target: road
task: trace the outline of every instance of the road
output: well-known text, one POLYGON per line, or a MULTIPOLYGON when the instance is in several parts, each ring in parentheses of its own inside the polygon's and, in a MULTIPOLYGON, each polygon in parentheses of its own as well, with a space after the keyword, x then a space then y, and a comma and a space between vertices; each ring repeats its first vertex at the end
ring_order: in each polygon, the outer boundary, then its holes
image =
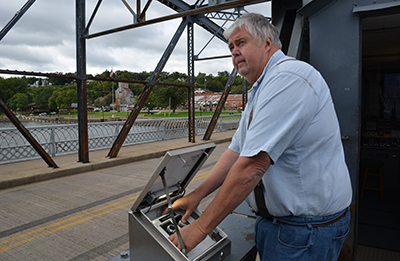
MULTIPOLYGON (((161 158, 151 159, 71 176, 27 185, 0 191, 0 260, 110 260, 124 251, 129 250, 128 221, 128 212, 150 177, 160 162, 161 158)), ((186 192, 189 192, 198 186, 207 175, 222 153, 228 147, 229 143, 221 143, 217 147, 189 185, 186 192)), ((199 209, 204 209, 216 194, 212 194, 200 204, 199 209)))

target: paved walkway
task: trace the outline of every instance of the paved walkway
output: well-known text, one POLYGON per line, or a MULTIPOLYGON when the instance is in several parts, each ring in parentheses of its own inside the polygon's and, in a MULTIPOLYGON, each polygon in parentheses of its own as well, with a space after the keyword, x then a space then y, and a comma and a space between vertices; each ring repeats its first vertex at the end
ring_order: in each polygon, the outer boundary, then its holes
MULTIPOLYGON (((91 171, 100 169, 152 158, 162 157, 167 151, 197 145, 204 143, 201 136, 195 136, 196 143, 189 143, 187 138, 176 139, 135 145, 122 147, 117 157, 112 159, 105 158, 109 150, 102 150, 90 152, 89 155, 90 163, 85 164, 77 162, 79 156, 75 154, 54 157, 53 159, 60 168, 55 169, 48 167, 46 163, 41 159, 27 161, 15 163, 0 165, 0 189, 4 189, 39 181, 91 171)), ((386 261, 399 260, 399 252, 390 251, 366 246, 358 245, 356 261, 374 261, 378 260, 386 261)), ((214 133, 209 142, 213 142, 217 144, 230 141, 235 131, 231 131, 214 133)))
POLYGON ((195 137, 195 143, 189 143, 187 137, 183 138, 141 144, 122 147, 117 157, 112 159, 105 158, 110 149, 104 150, 93 151, 89 153, 89 157, 90 163, 85 164, 78 162, 78 155, 74 154, 54 157, 52 158, 59 168, 54 168, 48 167, 45 161, 41 159, 32 160, 21 162, 0 165, 0 189, 4 189, 31 183, 90 171, 114 166, 129 163, 136 161, 163 156, 167 151, 201 144, 209 142, 213 142, 217 144, 230 141, 235 131, 235 130, 214 133, 209 141, 201 141, 203 135, 195 137))

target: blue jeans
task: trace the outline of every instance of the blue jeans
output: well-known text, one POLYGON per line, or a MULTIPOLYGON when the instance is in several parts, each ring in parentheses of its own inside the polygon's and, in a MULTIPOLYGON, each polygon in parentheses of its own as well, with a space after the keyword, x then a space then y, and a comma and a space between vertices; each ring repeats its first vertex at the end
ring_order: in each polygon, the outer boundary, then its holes
POLYGON ((348 208, 345 216, 335 223, 325 226, 313 227, 309 224, 315 224, 328 222, 335 219, 344 213, 345 210, 330 216, 313 218, 299 217, 292 216, 275 218, 272 222, 265 218, 258 216, 255 225, 255 242, 262 261, 272 260, 277 261, 288 261, 292 260, 297 261, 310 260, 308 261, 338 260, 342 246, 349 231, 350 215, 350 211, 348 208), (286 223, 297 224, 307 224, 307 227, 276 223, 277 219, 286 223))

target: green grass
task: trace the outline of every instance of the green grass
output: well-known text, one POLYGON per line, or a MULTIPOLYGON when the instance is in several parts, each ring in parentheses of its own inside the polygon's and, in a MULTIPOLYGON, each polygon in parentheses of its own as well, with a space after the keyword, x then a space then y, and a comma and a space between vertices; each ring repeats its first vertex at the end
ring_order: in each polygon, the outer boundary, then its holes
MULTIPOLYGON (((165 111, 151 111, 149 115, 146 111, 141 111, 140 114, 141 118, 187 118, 188 116, 188 111, 177 111, 174 113, 172 113, 172 110, 170 116, 168 111, 164 110, 165 111)), ((195 111, 195 115, 196 117, 203 116, 212 116, 214 113, 214 111, 209 112, 211 111, 204 112, 206 111, 199 112, 201 111, 195 111)), ((89 112, 87 117, 91 117, 102 118, 103 116, 103 112, 89 112)), ((114 112, 114 116, 117 117, 125 117, 129 116, 130 112, 114 112)), ((77 113, 73 113, 69 114, 65 113, 61 113, 59 117, 77 117, 77 113)), ((228 115, 233 113, 237 115, 241 114, 236 111, 223 111, 222 110, 221 115, 228 115)), ((108 112, 104 112, 104 117, 112 117, 113 113, 112 111, 108 112)), ((52 115, 52 117, 56 117, 56 115, 52 115)))
MULTIPOLYGON (((169 110, 164 110, 162 111, 151 111, 149 115, 146 111, 141 111, 139 118, 143 119, 150 118, 188 118, 188 111, 177 111, 169 115, 169 110)), ((129 116, 130 112, 115 112, 109 111, 111 112, 104 112, 104 118, 115 116, 113 117, 119 117, 121 118, 129 116)), ((214 111, 206 111, 208 112, 202 111, 202 112, 195 110, 195 117, 204 116, 212 116, 214 113, 214 111)), ((89 112, 87 117, 103 118, 103 112, 89 112)), ((234 110, 229 110, 225 111, 221 111, 221 115, 228 115, 233 114, 238 115, 242 114, 234 110)), ((61 113, 59 117, 66 117, 64 118, 73 117, 77 117, 77 112, 73 113, 61 113)), ((29 117, 31 113, 17 113, 29 117)), ((0 113, 0 118, 8 118, 2 113, 0 113)), ((51 115, 51 118, 57 117, 57 115, 51 115)), ((33 115, 38 117, 38 114, 33 115)))

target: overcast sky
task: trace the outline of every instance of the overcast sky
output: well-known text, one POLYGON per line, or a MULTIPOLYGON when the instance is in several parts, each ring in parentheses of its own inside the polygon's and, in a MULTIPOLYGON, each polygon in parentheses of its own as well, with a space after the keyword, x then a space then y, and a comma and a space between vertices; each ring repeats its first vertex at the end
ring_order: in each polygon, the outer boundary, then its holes
MULTIPOLYGON (((67 73, 76 71, 75 5, 75 0, 37 0, 0 42, 0 69, 42 72, 58 72, 67 73)), ((107 70, 126 70, 134 72, 153 71, 182 20, 182 18, 116 33, 87 40, 87 74, 97 74, 107 70)), ((121 0, 104 0, 90 29, 90 34, 130 24, 134 21, 132 16, 121 0)), ((186 33, 185 31, 166 65, 163 71, 172 72, 176 71, 187 73, 187 60, 186 33)), ((199 61, 195 62, 195 76, 200 72, 215 75, 220 71, 232 71, 231 59, 226 59, 199 61)), ((28 1, 24 0, 16 0, 8 1, 2 0, 0 7, 0 29, 2 29, 14 15, 28 1)), ((229 51, 225 43, 215 37, 199 56, 201 58, 224 55, 228 55, 229 51)), ((147 20, 175 13, 175 12, 157 1, 153 1, 147 12, 147 20)), ((197 55, 212 36, 199 26, 195 25, 195 54, 197 55)), ((250 12, 259 12, 267 16, 271 16, 270 3, 266 3, 248 6, 244 9, 250 12)), ((86 19, 89 20, 97 0, 86 0, 86 19)), ((136 1, 127 0, 134 11, 136 10, 136 1)), ((0 74, 1 77, 15 77, 15 75, 0 74)), ((196 0, 186 0, 188 4, 193 4, 196 0)), ((212 20, 220 25, 224 22, 219 20, 212 20)), ((142 7, 148 1, 142 0, 142 7)))

